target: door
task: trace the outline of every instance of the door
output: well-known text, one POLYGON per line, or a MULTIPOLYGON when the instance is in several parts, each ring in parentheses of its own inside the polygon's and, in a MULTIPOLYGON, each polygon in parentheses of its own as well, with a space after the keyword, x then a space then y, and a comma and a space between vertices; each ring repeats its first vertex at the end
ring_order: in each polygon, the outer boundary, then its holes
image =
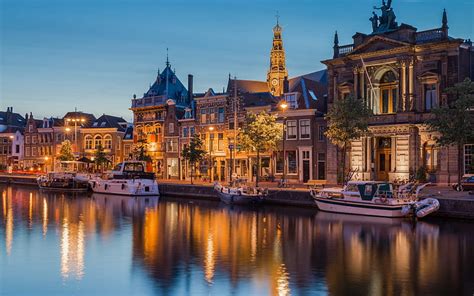
POLYGON ((310 161, 308 160, 303 160, 303 182, 306 183, 310 178, 310 161))
POLYGON ((377 152, 377 180, 384 181, 388 181, 388 177, 389 177, 388 173, 390 172, 391 160, 391 156, 390 149, 384 149, 377 152))

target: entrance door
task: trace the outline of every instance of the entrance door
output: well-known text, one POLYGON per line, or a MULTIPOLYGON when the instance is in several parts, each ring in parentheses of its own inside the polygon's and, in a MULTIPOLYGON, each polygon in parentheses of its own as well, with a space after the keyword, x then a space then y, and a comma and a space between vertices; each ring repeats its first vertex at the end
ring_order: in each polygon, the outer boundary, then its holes
POLYGON ((303 160, 303 182, 306 183, 310 178, 310 161, 308 160, 303 160))
POLYGON ((377 180, 384 181, 388 181, 388 173, 390 172, 391 166, 391 154, 390 149, 382 149, 377 152, 377 180))

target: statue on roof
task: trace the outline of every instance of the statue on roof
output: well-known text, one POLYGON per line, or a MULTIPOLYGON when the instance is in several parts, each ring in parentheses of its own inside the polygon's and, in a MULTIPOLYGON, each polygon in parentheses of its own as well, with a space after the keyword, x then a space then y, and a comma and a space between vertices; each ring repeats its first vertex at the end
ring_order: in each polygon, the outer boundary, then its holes
POLYGON ((396 21, 395 22, 396 17, 392 7, 391 8, 392 0, 388 0, 386 4, 385 0, 382 0, 382 6, 378 7, 374 6, 373 8, 377 10, 381 10, 382 15, 379 18, 374 11, 373 13, 373 17, 369 19, 372 21, 373 33, 380 33, 395 29, 399 26, 396 21), (379 24, 376 23, 379 22, 379 24))

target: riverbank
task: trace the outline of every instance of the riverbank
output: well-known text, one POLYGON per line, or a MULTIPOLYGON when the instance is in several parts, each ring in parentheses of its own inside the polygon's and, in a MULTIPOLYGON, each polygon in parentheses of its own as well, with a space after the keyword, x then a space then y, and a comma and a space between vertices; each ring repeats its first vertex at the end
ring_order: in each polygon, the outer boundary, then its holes
MULTIPOLYGON (((470 195, 466 192, 456 192, 447 187, 440 187, 435 186, 428 187, 422 197, 432 197, 437 198, 440 202, 440 209, 432 216, 467 219, 474 219, 474 195, 470 195)), ((211 184, 197 184, 193 185, 182 182, 177 183, 171 182, 159 181, 160 193, 163 196, 178 197, 201 200, 202 199, 220 201, 211 184)), ((266 201, 270 204, 284 206, 292 206, 308 208, 317 208, 307 189, 303 188, 286 189, 269 188, 269 195, 266 201)), ((17 185, 36 186, 36 176, 32 175, 16 175, 0 174, 0 183, 17 185)))

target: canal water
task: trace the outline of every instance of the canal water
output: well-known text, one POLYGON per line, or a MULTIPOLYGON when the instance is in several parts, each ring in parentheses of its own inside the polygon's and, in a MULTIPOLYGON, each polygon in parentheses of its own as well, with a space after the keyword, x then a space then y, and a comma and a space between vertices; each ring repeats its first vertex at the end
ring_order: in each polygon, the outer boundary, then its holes
POLYGON ((409 221, 323 213, 316 210, 265 206, 257 209, 225 206, 219 202, 164 198, 135 198, 89 194, 77 195, 43 193, 33 188, 2 186, 1 191, 0 262, 0 295, 296 295, 472 295, 474 291, 474 223, 469 221, 432 219, 414 224, 409 221))

